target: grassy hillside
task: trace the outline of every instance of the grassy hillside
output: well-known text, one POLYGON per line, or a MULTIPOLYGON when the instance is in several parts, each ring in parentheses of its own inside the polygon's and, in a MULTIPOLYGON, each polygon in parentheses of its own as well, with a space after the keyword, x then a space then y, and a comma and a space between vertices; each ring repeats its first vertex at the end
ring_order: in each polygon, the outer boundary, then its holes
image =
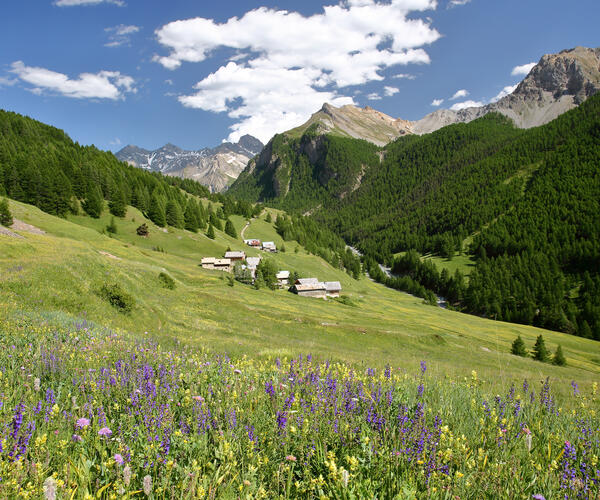
MULTIPOLYGON (((297 254, 292 243, 286 252, 272 256, 280 268, 298 271, 302 275, 340 281, 351 305, 298 297, 286 291, 257 290, 237 283, 231 288, 220 272, 202 270, 198 265, 202 256, 222 254, 227 247, 259 253, 218 231, 214 242, 202 235, 174 229, 166 233, 149 222, 150 236, 144 239, 133 234, 142 216, 131 207, 126 218, 118 223, 118 232, 113 239, 97 231, 109 220, 84 218, 67 221, 48 215, 29 205, 10 202, 15 217, 43 229, 46 235, 24 233, 21 239, 0 235, 1 303, 9 318, 30 311, 61 311, 75 318, 83 317, 109 327, 124 329, 138 336, 147 332, 161 339, 180 340, 191 346, 208 347, 233 354, 293 356, 301 353, 376 366, 392 363, 398 366, 413 365, 421 359, 428 359, 432 372, 441 374, 468 375, 474 368, 491 384, 549 375, 566 383, 574 379, 586 383, 600 372, 600 357, 592 341, 529 327, 496 322, 424 305, 420 299, 387 289, 364 278, 358 281, 302 249, 297 254), (541 332, 552 351, 561 343, 568 360, 568 368, 559 368, 508 355, 511 342, 519 333, 530 349, 541 332), (130 314, 118 313, 98 292, 105 283, 117 283, 135 298, 136 305, 130 314), (177 287, 174 291, 163 288, 158 278, 159 272, 166 272, 175 279, 177 287)), ((253 220, 249 232, 277 241, 277 233, 263 220, 253 220)))
MULTIPOLYGON (((245 249, 242 242, 217 231, 215 240, 179 229, 164 230, 147 221, 151 232, 147 239, 134 235, 144 216, 130 206, 112 239, 101 232, 109 217, 59 219, 27 204, 9 203, 16 218, 44 230, 45 235, 14 229, 21 238, 0 233, 0 379, 2 390, 0 413, 0 497, 40 498, 55 489, 59 498, 171 497, 174 490, 183 498, 420 498, 522 498, 593 492, 600 475, 589 467, 598 457, 597 381, 600 377, 600 359, 595 342, 568 335, 488 320, 424 305, 421 300, 363 279, 357 281, 301 248, 272 256, 281 268, 295 269, 305 275, 342 282, 347 303, 298 297, 285 291, 258 290, 236 283, 232 288, 221 272, 202 270, 198 264, 202 255, 220 255, 226 248, 245 249), (569 366, 559 367, 507 354, 518 333, 530 349, 541 333, 551 351, 561 343, 569 366), (102 287, 115 284, 134 301, 131 312, 122 312, 106 300, 102 287), (160 273, 173 277, 175 290, 164 286, 160 273)), ((264 214, 250 223, 248 235, 279 241, 264 214)), ((236 230, 246 221, 234 218, 236 230)))

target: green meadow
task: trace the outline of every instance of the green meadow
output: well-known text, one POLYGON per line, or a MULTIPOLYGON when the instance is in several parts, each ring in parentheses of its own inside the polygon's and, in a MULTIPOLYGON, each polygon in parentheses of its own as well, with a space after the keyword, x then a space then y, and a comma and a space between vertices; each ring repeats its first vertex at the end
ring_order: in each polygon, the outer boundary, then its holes
MULTIPOLYGON (((320 359, 330 359, 373 366, 414 367, 422 358, 428 361, 431 372, 443 376, 470 376, 473 369, 492 387, 529 379, 542 379, 548 376, 559 382, 556 387, 566 387, 573 379, 585 386, 599 379, 600 352, 595 342, 569 335, 513 324, 497 322, 425 305, 421 299, 383 287, 364 277, 356 280, 317 257, 309 254, 295 242, 285 242, 286 252, 269 254, 246 247, 241 239, 234 239, 217 230, 215 240, 183 230, 158 228, 131 207, 125 218, 116 220, 118 233, 112 238, 102 232, 111 220, 106 214, 99 219, 72 216, 65 220, 48 215, 31 206, 11 201, 13 216, 45 231, 44 236, 22 232, 23 239, 0 235, 0 303, 8 317, 27 311, 61 312, 138 335, 147 334, 165 341, 180 341, 192 346, 237 355, 290 357, 309 353, 320 359), (203 270, 198 264, 203 256, 221 256, 227 248, 274 259, 279 268, 297 272, 302 276, 342 282, 346 303, 298 297, 284 290, 258 290, 236 282, 232 287, 223 272, 203 270), (551 353, 561 344, 569 365, 561 368, 510 355, 510 344, 520 334, 530 350, 541 333, 551 353), (131 313, 120 313, 102 297, 100 291, 103 285, 116 283, 136 300, 131 313), (177 282, 175 291, 162 287, 157 275, 162 272, 169 274, 177 282), (143 221, 150 226, 150 235, 146 238, 137 236, 135 230, 143 221)), ((251 221, 244 237, 283 242, 263 215, 251 221)), ((239 216, 232 221, 240 232, 246 221, 239 216)))

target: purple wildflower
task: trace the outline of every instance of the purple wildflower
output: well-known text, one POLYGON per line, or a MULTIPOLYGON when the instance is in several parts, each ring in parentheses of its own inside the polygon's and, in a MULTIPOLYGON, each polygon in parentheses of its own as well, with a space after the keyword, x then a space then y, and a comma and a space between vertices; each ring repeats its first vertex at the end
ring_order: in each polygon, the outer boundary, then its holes
POLYGON ((427 368, 425 360, 420 362, 421 369, 421 373, 424 374, 425 374, 427 368))
POLYGON ((82 429, 88 427, 90 424, 90 420, 86 418, 82 417, 84 418, 79 418, 76 422, 76 427, 82 429))
POLYGON ((112 434, 112 430, 107 427, 103 427, 98 431, 98 435, 101 436, 109 438, 112 434))
POLYGON ((115 454, 113 458, 118 465, 122 466, 124 462, 122 455, 117 453, 118 454, 115 454))

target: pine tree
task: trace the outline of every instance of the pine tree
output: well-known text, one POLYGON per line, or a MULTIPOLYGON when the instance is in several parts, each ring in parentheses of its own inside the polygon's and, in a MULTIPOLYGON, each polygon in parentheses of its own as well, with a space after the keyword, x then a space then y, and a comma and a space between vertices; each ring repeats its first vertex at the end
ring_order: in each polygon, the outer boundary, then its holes
POLYGON ((532 356, 535 360, 543 362, 547 362, 549 358, 549 355, 542 335, 538 335, 533 351, 533 355, 532 356))
POLYGON ((85 212, 90 216, 94 218, 99 218, 102 212, 103 208, 104 201, 99 188, 96 184, 92 186, 90 186, 86 197, 83 202, 82 206, 85 212))
POLYGON ((185 229, 194 232, 198 232, 199 225, 196 213, 197 212, 194 206, 193 206, 195 202, 192 200, 190 200, 187 205, 184 214, 184 219, 185 229))
POLYGON ((215 239, 215 234, 214 230, 213 225, 209 223, 208 229, 206 235, 209 238, 213 240, 215 239))
POLYGON ((524 343, 520 335, 515 339, 515 340, 512 345, 511 352, 514 355, 525 357, 527 356, 527 351, 524 343))
POLYGON ((167 223, 166 221, 165 206, 164 199, 154 191, 151 198, 148 211, 148 218, 153 222, 160 227, 165 227, 167 223))
POLYGON ((232 237, 232 238, 237 239, 237 234, 234 226, 231 220, 227 218, 225 226, 225 233, 232 237))
POLYGON ((63 172, 58 172, 58 174, 54 180, 54 187, 56 195, 55 199, 56 201, 56 214, 62 217, 66 216, 69 211, 71 211, 72 205, 72 198, 73 194, 71 184, 66 176, 63 172))
POLYGON ((590 327, 588 322, 584 319, 580 326, 578 334, 583 338, 592 339, 593 337, 592 331, 590 327))
POLYGON ((181 207, 177 201, 172 199, 167 202, 166 209, 166 221, 168 225, 173 227, 180 228, 184 228, 184 219, 181 207))
POLYGON ((111 194, 111 199, 109 203, 109 210, 112 215, 119 217, 125 217, 126 213, 126 206, 123 193, 117 186, 111 194))
POLYGON ((115 234, 117 233, 117 228, 114 216, 112 218, 111 216, 111 221, 109 225, 105 228, 108 233, 115 234))
POLYGON ((553 357, 552 361, 554 365, 561 366, 565 366, 566 364, 566 359, 562 351, 562 347, 559 345, 553 357))
POLYGON ((217 229, 221 231, 224 230, 222 226, 221 221, 214 212, 211 212, 209 216, 209 223, 217 229))
POLYGON ((270 212, 268 212, 266 217, 265 220, 267 223, 271 223, 272 221, 272 217, 270 212))
POLYGON ((7 227, 10 227, 13 223, 13 218, 9 208, 8 201, 7 199, 2 199, 0 202, 0 225, 7 227))

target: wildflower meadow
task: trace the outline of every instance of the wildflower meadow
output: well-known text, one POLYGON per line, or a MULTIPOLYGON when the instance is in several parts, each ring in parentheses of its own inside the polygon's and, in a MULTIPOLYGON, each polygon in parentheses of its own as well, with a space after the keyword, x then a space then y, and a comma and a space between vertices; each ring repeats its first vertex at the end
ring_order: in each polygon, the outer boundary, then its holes
POLYGON ((157 498, 180 499, 203 498, 464 499, 599 498, 600 446, 597 383, 584 391, 573 381, 567 398, 556 399, 550 379, 520 381, 493 395, 474 370, 470 377, 455 379, 430 376, 426 359, 412 366, 389 366, 377 369, 314 358, 309 354, 292 359, 238 357, 234 359, 220 353, 192 349, 173 341, 156 342, 149 333, 140 339, 83 321, 75 322, 57 316, 43 318, 24 315, 0 321, 0 498, 157 498))

